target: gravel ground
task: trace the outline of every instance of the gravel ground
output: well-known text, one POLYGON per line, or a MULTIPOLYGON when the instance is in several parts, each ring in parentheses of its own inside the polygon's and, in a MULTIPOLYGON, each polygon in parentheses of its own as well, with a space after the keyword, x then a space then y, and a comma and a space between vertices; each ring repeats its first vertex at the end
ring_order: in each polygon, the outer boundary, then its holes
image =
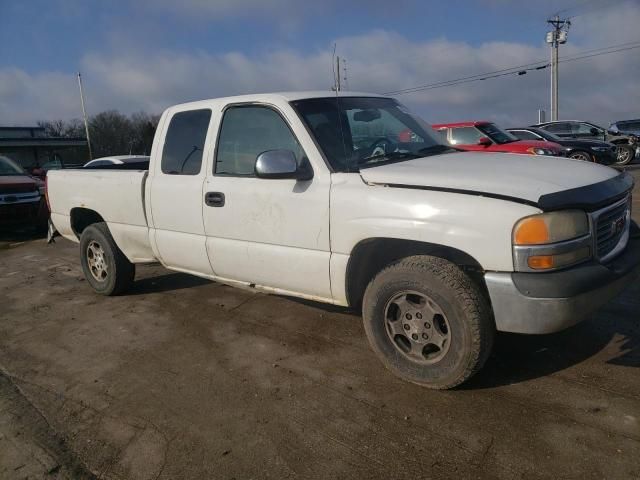
MULTIPOLYGON (((462 389, 445 392, 433 392, 398 380, 386 371, 368 348, 359 316, 342 309, 224 286, 151 266, 139 268, 134 289, 127 296, 107 298, 93 294, 81 275, 76 245, 61 239, 51 247, 41 239, 5 238, 0 243, 0 479, 33 478, 185 479, 200 478, 319 478, 505 478, 640 478, 640 282, 633 283, 622 295, 585 322, 560 334, 541 336, 500 335, 495 350, 484 370, 462 389)), ((635 200, 634 217, 640 220, 640 193, 635 200)))

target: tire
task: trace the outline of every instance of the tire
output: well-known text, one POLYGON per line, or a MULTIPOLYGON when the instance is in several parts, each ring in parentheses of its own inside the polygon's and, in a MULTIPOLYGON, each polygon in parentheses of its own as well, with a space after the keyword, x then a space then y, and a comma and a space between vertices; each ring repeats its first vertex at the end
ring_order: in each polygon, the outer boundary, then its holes
POLYGON ((616 145, 616 151, 617 159, 614 165, 619 165, 617 166, 625 165, 629 164, 635 157, 635 149, 633 146, 622 144, 618 144, 620 145, 616 145))
POLYGON ((118 295, 124 292, 132 285, 135 275, 135 266, 125 256, 117 246, 110 233, 106 224, 102 222, 93 224, 83 231, 80 240, 80 258, 82 267, 86 280, 97 293, 108 296, 118 295))
POLYGON ((577 150, 572 152, 571 152, 568 157, 573 159, 591 162, 592 162, 596 161, 594 159, 588 152, 584 151, 577 150))
POLYGON ((495 325, 488 303, 475 283, 457 266, 440 258, 428 256, 412 256, 390 265, 377 274, 366 289, 363 302, 363 317, 365 331, 371 346, 382 362, 392 373, 410 382, 433 389, 449 389, 464 383, 483 366, 491 351, 495 335, 495 325))

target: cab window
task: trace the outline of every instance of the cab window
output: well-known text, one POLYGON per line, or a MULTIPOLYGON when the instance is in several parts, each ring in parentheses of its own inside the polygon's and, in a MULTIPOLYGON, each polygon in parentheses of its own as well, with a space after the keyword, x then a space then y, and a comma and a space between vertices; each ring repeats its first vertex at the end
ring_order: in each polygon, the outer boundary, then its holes
POLYGON ((218 175, 253 176, 256 158, 265 151, 281 149, 293 151, 299 164, 304 156, 302 148, 290 129, 279 113, 268 107, 251 105, 252 106, 237 106, 228 108, 224 114, 218 140, 214 173, 218 175))
POLYGON ((211 115, 211 110, 207 109, 178 112, 172 116, 165 138, 161 161, 161 169, 163 173, 174 175, 196 175, 200 172, 205 141, 211 115))

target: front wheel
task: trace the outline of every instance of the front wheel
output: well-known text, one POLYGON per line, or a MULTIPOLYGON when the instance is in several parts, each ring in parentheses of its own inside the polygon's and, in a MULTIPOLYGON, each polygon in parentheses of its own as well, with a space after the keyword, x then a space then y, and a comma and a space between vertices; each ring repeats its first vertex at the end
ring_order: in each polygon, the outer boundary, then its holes
POLYGON ((491 351, 495 334, 495 327, 488 304, 476 284, 457 266, 440 258, 428 256, 413 256, 394 263, 383 270, 372 280, 366 290, 363 302, 364 327, 371 346, 386 367, 401 378, 432 389, 450 389, 466 381, 482 367, 491 351))
POLYGON ((623 145, 616 145, 616 155, 617 159, 614 165, 626 165, 632 161, 635 155, 635 150, 633 146, 627 145, 621 144, 623 145))
POLYGON ((82 233, 80 240, 80 256, 82 268, 87 281, 96 292, 108 296, 120 294, 127 290, 133 282, 135 275, 135 266, 131 263, 117 246, 110 233, 105 223, 96 223, 86 228, 82 233))
POLYGON ((584 151, 574 151, 569 154, 569 158, 585 161, 594 161, 590 154, 584 151))

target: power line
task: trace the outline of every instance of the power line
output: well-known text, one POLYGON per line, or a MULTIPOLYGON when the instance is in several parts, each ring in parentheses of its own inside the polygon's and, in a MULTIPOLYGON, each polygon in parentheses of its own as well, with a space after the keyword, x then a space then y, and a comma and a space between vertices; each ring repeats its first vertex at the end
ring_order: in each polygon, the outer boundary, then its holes
POLYGON ((587 55, 584 55, 576 57, 564 59, 561 59, 560 62, 569 62, 597 56, 620 52, 622 51, 631 50, 636 48, 640 48, 640 44, 635 45, 624 48, 620 48, 604 52, 587 55))
POLYGON ((525 68, 536 65, 546 62, 547 61, 541 61, 507 68, 499 70, 463 77, 456 79, 438 82, 430 84, 421 85, 404 89, 400 89, 395 91, 387 92, 384 94, 389 94, 410 93, 414 90, 419 90, 423 88, 428 88, 442 84, 447 84, 451 82, 455 82, 461 80, 473 79, 473 78, 485 76, 522 68, 525 68))
MULTIPOLYGON (((542 70, 549 66, 549 61, 542 60, 537 62, 505 68, 489 72, 432 83, 383 93, 385 95, 397 95, 450 86, 504 76, 517 74, 522 75, 522 71, 542 70)), ((572 56, 558 60, 560 63, 572 61, 627 50, 635 49, 640 47, 640 41, 637 41, 582 51, 577 53, 572 56)))

